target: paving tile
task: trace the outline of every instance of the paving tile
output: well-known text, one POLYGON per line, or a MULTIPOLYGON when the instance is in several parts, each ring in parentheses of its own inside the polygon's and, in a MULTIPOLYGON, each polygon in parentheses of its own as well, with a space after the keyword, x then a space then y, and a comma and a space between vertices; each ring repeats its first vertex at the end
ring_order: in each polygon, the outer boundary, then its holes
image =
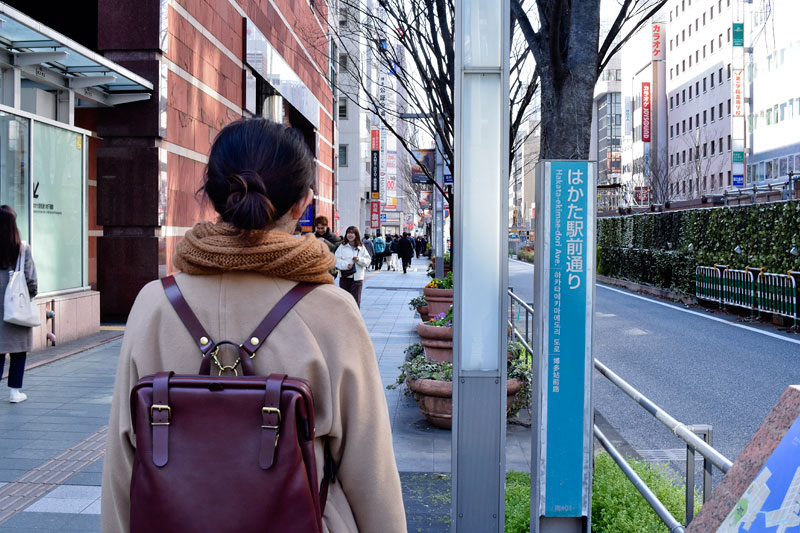
POLYGON ((53 513, 76 514, 80 513, 95 501, 94 499, 65 498, 54 498, 46 496, 23 510, 23 513, 53 513))

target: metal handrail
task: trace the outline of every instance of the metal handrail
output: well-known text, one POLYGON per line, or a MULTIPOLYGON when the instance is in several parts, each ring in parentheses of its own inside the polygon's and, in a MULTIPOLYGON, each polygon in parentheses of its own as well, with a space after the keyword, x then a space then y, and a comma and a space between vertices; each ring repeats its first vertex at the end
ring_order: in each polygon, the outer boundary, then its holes
POLYGON ((509 290, 508 292, 509 296, 520 304, 523 308, 524 309, 531 314, 534 314, 534 309, 528 305, 525 301, 518 297, 513 291, 509 290))
POLYGON ((594 435, 634 486, 641 494, 656 513, 669 529, 671 533, 685 533, 685 528, 671 514, 668 510, 642 479, 636 473, 630 465, 596 425, 593 425, 593 431, 594 435))
POLYGON ((733 463, 699 437, 686 425, 680 422, 666 412, 595 358, 594 367, 602 374, 675 434, 688 445, 706 458, 722 472, 727 472, 733 463))
MULTIPOLYGON (((710 466, 705 461, 710 462, 725 474, 731 467, 733 463, 695 433, 692 426, 687 426, 674 418, 595 358, 593 362, 594 368, 669 429, 687 445, 687 469, 690 463, 688 457, 690 450, 700 453, 704 458, 706 477, 704 481, 704 502, 708 497, 706 485, 710 486, 710 466)), ((684 533, 685 529, 669 512, 598 428, 594 426, 594 434, 603 447, 607 450, 617 464, 643 496, 672 533, 684 533)), ((506 321, 513 334, 531 355, 534 353, 527 339, 528 320, 526 316, 526 332, 524 337, 512 320, 506 321)), ((534 314, 533 308, 523 301, 509 289, 510 302, 512 311, 515 300, 530 315, 534 314)), ((688 504, 686 522, 690 523, 693 513, 693 504, 688 504)), ((687 483, 687 503, 694 492, 687 483)), ((710 437, 710 425, 705 432, 710 437)))

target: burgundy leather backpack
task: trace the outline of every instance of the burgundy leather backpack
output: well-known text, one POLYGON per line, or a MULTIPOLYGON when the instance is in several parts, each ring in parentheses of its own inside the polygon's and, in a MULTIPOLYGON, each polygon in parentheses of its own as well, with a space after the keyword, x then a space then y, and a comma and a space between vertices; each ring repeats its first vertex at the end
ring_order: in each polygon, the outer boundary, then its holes
POLYGON ((314 449, 314 415, 312 394, 308 381, 279 374, 262 377, 254 376, 252 358, 272 330, 301 298, 315 288, 316 284, 298 284, 278 302, 246 342, 240 345, 228 341, 214 342, 189 308, 172 276, 161 279, 168 299, 193 337, 203 357, 199 375, 176 375, 172 372, 162 372, 140 379, 131 392, 131 413, 136 436, 136 450, 130 489, 130 524, 132 533, 275 532, 322 532, 322 518, 329 482, 334 481, 333 463, 326 443, 324 477, 319 489, 314 449), (219 361, 219 346, 231 343, 238 348, 239 361, 225 367, 219 361), (240 362, 244 376, 211 375, 212 360, 222 370, 234 370, 240 362))

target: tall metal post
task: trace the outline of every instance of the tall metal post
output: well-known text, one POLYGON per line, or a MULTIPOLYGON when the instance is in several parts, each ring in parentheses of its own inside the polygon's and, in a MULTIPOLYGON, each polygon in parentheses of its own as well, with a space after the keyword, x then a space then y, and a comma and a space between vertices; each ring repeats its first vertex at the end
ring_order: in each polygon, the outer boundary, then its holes
POLYGON ((506 412, 506 305, 508 278, 507 254, 509 119, 509 66, 510 0, 464 0, 456 2, 455 15, 455 144, 454 269, 454 341, 452 481, 452 531, 488 533, 504 531, 505 426, 506 412))
MULTIPOLYGON (((444 228, 443 205, 443 197, 438 187, 434 187, 434 246, 433 246, 435 257, 435 278, 444 278, 444 228)), ((437 130, 436 139, 435 180, 438 186, 443 188, 444 149, 443 151, 440 135, 437 130)), ((436 118, 441 126, 442 121, 441 117, 436 118)))

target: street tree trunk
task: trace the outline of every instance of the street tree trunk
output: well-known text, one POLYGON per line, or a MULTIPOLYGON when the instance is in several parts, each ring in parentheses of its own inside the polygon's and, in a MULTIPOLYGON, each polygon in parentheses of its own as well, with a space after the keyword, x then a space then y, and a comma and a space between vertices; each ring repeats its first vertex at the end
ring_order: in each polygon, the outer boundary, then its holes
POLYGON ((541 128, 541 159, 589 159, 593 98, 599 63, 598 45, 600 0, 538 0, 540 28, 533 37, 532 48, 540 78, 542 115, 541 128))

